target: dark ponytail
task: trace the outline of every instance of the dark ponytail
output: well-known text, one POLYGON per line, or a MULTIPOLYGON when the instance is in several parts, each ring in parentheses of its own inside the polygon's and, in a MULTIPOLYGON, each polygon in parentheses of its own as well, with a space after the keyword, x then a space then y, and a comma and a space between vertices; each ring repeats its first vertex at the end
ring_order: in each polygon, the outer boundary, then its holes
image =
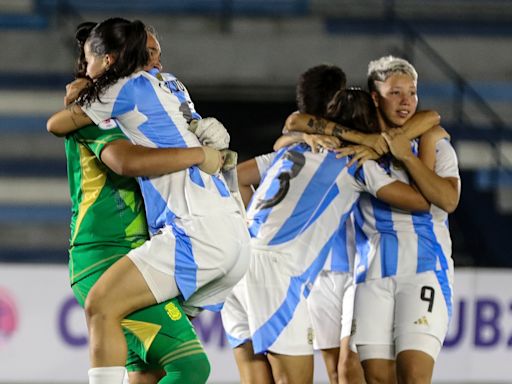
POLYGON ((78 50, 78 57, 75 65, 75 69, 74 74, 75 78, 84 78, 88 76, 86 74, 87 64, 85 60, 84 46, 87 39, 89 35, 92 30, 97 24, 96 22, 83 22, 77 26, 75 34, 75 39, 77 44, 78 50))
POLYGON ((109 54, 115 56, 115 61, 105 72, 88 87, 78 101, 79 105, 89 105, 93 102, 99 99, 101 94, 109 87, 118 81, 119 79, 130 75, 136 71, 143 68, 149 60, 148 52, 146 47, 147 39, 146 26, 142 22, 137 20, 132 22, 122 18, 110 18, 96 25, 90 32, 86 40, 89 45, 92 53, 99 56, 109 54))

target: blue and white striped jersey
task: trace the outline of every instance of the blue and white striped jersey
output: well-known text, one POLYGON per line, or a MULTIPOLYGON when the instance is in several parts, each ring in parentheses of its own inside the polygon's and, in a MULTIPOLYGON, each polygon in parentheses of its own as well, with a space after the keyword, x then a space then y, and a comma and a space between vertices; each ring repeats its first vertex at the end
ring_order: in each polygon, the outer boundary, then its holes
MULTIPOLYGON (((417 213, 412 213, 400 210, 380 201, 369 195, 363 194, 355 211, 356 233, 356 241, 358 253, 355 272, 356 284, 369 279, 374 279, 398 275, 412 275, 426 271, 435 270, 453 270, 453 261, 451 257, 451 241, 448 224, 448 213, 433 205, 429 212, 417 213)), ((460 179, 459 174, 456 153, 448 140, 442 140, 436 144, 436 157, 435 170, 436 174, 442 177, 454 177, 460 179)), ((393 177, 407 183, 411 182, 405 170, 397 163, 387 161, 380 164, 393 177)), ((417 153, 417 145, 415 141, 414 146, 417 153)))
POLYGON ((260 155, 254 158, 256 162, 260 176, 260 180, 263 180, 267 171, 271 166, 272 165, 274 160, 277 153, 278 152, 272 152, 266 154, 260 155))
MULTIPOLYGON (((201 145, 196 136, 187 129, 191 117, 199 117, 195 111, 185 88, 174 76, 168 74, 155 76, 143 71, 140 71, 120 80, 109 88, 100 96, 100 100, 83 109, 92 120, 101 127, 109 128, 108 119, 116 119, 124 133, 132 142, 143 146, 161 148, 167 147, 176 148, 196 147, 201 145)), ((185 170, 153 178, 142 177, 138 178, 145 203, 148 225, 152 234, 156 233, 163 226, 172 224, 176 218, 181 219, 197 216, 230 213, 239 211, 221 175, 210 176, 194 166, 185 170)))
MULTIPOLYGON (((341 224, 339 231, 339 236, 336 236, 333 240, 332 247, 327 256, 327 258, 323 269, 338 272, 352 272, 353 270, 355 254, 356 250, 355 249, 354 227, 352 215, 349 215, 345 223, 341 224)), ((277 153, 275 152, 270 153, 258 156, 255 159, 261 179, 264 179, 265 174, 270 167, 277 153)))
POLYGON ((344 224, 339 230, 339 234, 333 241, 333 247, 327 258, 326 262, 323 270, 337 272, 353 272, 355 263, 356 252, 355 239, 355 231, 353 217, 353 211, 344 224))
POLYGON ((299 271, 313 266, 317 274, 323 267, 328 255, 337 242, 345 239, 340 233, 345 233, 346 222, 361 193, 365 190, 375 195, 379 189, 395 180, 390 177, 373 161, 366 162, 360 170, 356 172, 356 166, 347 167, 348 159, 336 159, 335 153, 326 151, 314 155, 306 144, 298 144, 281 150, 276 154, 272 164, 265 174, 249 205, 247 215, 252 247, 285 254, 293 260, 294 267, 299 271))

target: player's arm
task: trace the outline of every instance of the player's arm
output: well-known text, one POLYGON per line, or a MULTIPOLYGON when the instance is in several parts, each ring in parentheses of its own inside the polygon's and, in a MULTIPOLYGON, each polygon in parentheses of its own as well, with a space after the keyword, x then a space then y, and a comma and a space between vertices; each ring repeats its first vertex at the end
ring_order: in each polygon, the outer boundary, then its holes
POLYGON ((54 114, 47 122, 47 131, 57 136, 65 136, 78 129, 92 123, 92 121, 79 106, 75 104, 75 103, 83 89, 90 85, 90 80, 86 78, 78 78, 66 85, 66 93, 64 97, 64 101, 65 109, 54 114))
POLYGON ((133 144, 127 140, 120 139, 111 142, 106 145, 101 152, 101 161, 116 173, 121 175, 133 177, 140 176, 152 177, 175 172, 197 165, 201 168, 204 166, 209 169, 213 167, 218 169, 222 165, 220 152, 210 148, 206 149, 206 151, 213 151, 211 159, 202 147, 188 148, 150 148, 133 144), (207 166, 207 162, 212 163, 211 166, 207 166))
POLYGON ((370 147, 375 150, 379 155, 387 152, 387 146, 384 139, 378 134, 365 134, 348 128, 344 126, 322 118, 307 114, 297 113, 293 113, 286 119, 284 131, 287 132, 302 132, 310 134, 330 135, 342 140, 365 145, 370 147))
POLYGON ((418 111, 406 122, 402 128, 406 137, 410 140, 414 139, 420 136, 439 125, 441 120, 440 116, 436 111, 430 110, 426 110, 424 111, 418 111))
MULTIPOLYGON (((308 133, 315 133, 328 135, 332 135, 340 139, 358 144, 366 145, 371 148, 380 155, 389 151, 387 145, 384 139, 378 134, 364 134, 350 129, 334 122, 318 117, 306 114, 294 113, 287 118, 285 125, 285 131, 298 131, 308 133)), ((440 116, 435 110, 418 111, 403 127, 409 140, 418 137, 430 129, 440 124, 440 116)))
POLYGON ((245 206, 248 206, 254 192, 254 189, 259 185, 263 175, 271 167, 276 155, 276 151, 258 156, 252 159, 243 162, 237 165, 238 184, 240 193, 245 206))
POLYGON ((356 131, 351 130, 344 126, 317 116, 301 113, 293 113, 286 119, 284 130, 286 132, 301 132, 311 134, 329 135, 337 137, 339 139, 357 143, 362 145, 365 135, 356 131))
POLYGON ((402 162, 414 180, 416 185, 428 201, 440 208, 449 213, 453 212, 456 208, 458 204, 460 196, 459 189, 459 179, 455 177, 442 177, 437 174, 412 153, 409 140, 405 135, 401 134, 392 137, 387 133, 383 133, 384 136, 394 157, 402 162))
POLYGON ((290 132, 280 136, 276 141, 273 146, 273 150, 276 151, 286 146, 301 142, 304 142, 304 137, 306 134, 302 132, 290 132))
POLYGON ((337 138, 333 136, 316 134, 308 134, 300 132, 290 132, 279 137, 274 144, 273 149, 277 151, 282 148, 296 143, 303 142, 310 146, 313 153, 318 152, 321 148, 325 149, 332 150, 340 148, 342 142, 337 138))
POLYGON ((247 207, 251 199, 254 192, 254 188, 260 183, 260 172, 256 161, 254 158, 245 161, 237 165, 238 184, 240 192, 244 205, 247 207))
POLYGON ((437 126, 425 132, 420 138, 419 145, 419 152, 418 156, 420 159, 429 169, 434 170, 435 165, 436 151, 436 145, 439 140, 446 139, 450 139, 450 135, 440 126, 437 126))
POLYGON ((68 105, 65 109, 54 114, 47 120, 47 131, 57 136, 65 136, 83 127, 92 123, 92 121, 78 104, 73 103, 68 105))
MULTIPOLYGON (((416 112, 404 125, 401 130, 409 140, 415 139, 438 126, 440 122, 440 116, 436 111, 428 110, 416 112)), ((378 154, 388 153, 388 148, 386 142, 381 135, 371 134, 364 134, 353 131, 347 130, 347 128, 338 125, 337 129, 342 130, 345 136, 349 135, 353 136, 353 140, 345 139, 371 148, 378 154)))
POLYGON ((376 196, 378 199, 383 201, 392 206, 409 211, 429 211, 430 207, 430 203, 425 198, 425 197, 411 186, 400 181, 395 181, 382 187, 377 191, 376 196))
POLYGON ((409 211, 428 211, 430 208, 430 204, 423 195, 410 185, 402 182, 388 175, 384 169, 379 164, 374 161, 368 161, 363 164, 361 168, 357 168, 356 164, 351 166, 352 169, 356 168, 355 178, 362 191, 368 192, 380 200, 397 208, 409 211))

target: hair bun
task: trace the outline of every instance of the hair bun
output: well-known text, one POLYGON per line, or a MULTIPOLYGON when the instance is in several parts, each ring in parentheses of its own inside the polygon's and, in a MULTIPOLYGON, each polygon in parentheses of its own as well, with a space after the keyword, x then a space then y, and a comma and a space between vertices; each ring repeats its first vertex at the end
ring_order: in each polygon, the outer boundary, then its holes
POLYGON ((75 34, 75 38, 80 44, 84 44, 88 37, 91 31, 98 23, 94 22, 83 22, 77 26, 75 34))

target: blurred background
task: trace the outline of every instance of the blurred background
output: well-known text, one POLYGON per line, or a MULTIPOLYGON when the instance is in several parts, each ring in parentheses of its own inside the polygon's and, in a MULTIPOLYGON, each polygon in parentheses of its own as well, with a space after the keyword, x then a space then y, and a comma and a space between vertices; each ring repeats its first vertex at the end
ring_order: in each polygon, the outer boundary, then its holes
MULTIPOLYGON (((49 0, 0 0, 0 303, 0 382, 85 382, 87 362, 82 313, 77 309, 68 317, 61 312, 68 296, 66 264, 70 214, 63 141, 46 133, 46 119, 62 106, 66 83, 71 81, 75 55, 74 30, 81 21, 100 21, 113 15, 142 20, 156 28, 161 45, 164 71, 174 73, 187 87, 201 116, 216 116, 230 131, 232 149, 238 151, 240 160, 271 151, 274 140, 279 136, 286 116, 295 110, 295 85, 301 72, 322 62, 342 66, 351 85, 365 86, 368 61, 390 54, 409 59, 418 70, 420 109, 435 109, 442 115, 442 125, 449 130, 459 158, 462 181, 461 203, 450 219, 456 274, 454 321, 436 372, 436 382, 511 383, 512 333, 512 195, 512 1, 508 0, 49 0), (43 358, 34 346, 49 342, 53 343, 36 369, 29 357, 43 358), (55 303, 53 289, 63 296, 55 303)), ((231 365, 230 356, 222 335, 218 318, 210 315, 199 327, 203 340, 231 365)), ((213 374, 214 381, 237 382, 234 365, 213 374)))

